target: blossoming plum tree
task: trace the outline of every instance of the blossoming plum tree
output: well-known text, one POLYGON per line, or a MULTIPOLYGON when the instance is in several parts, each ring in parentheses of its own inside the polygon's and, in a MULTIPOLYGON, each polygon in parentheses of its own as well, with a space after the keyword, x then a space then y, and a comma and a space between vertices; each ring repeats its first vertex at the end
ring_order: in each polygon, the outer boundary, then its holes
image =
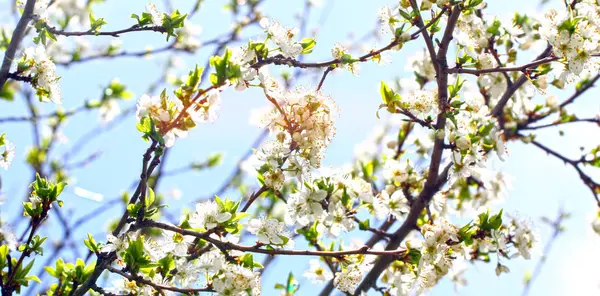
MULTIPOLYGON (((581 158, 569 158, 536 140, 536 131, 577 122, 600 125, 600 117, 583 118, 567 109, 599 80, 600 28, 600 2, 596 0, 561 0, 562 10, 548 9, 542 17, 518 13, 507 23, 488 15, 485 0, 393 0, 379 11, 377 36, 387 44, 356 55, 356 44, 335 44, 327 61, 309 61, 319 38, 306 32, 307 13, 319 2, 307 0, 297 29, 280 22, 261 11, 264 0, 230 1, 227 6, 236 19, 230 31, 210 41, 198 40, 199 28, 189 20, 202 8, 202 0, 185 12, 166 5, 164 13, 153 3, 148 3, 144 12, 132 13, 129 27, 111 32, 102 29, 111 20, 94 16, 96 1, 60 0, 17 0, 14 13, 19 19, 13 28, 3 27, 0 43, 5 55, 0 70, 0 97, 7 101, 24 97, 30 116, 0 118, 0 123, 20 121, 33 123, 37 140, 24 157, 35 173, 20 220, 28 223, 20 237, 12 231, 19 226, 0 221, 0 286, 3 296, 18 293, 40 293, 50 295, 149 295, 178 294, 261 295, 261 276, 275 257, 306 256, 311 264, 303 275, 315 284, 324 284, 321 296, 342 292, 348 294, 415 295, 426 293, 445 277, 464 285, 461 271, 465 263, 486 262, 499 275, 508 271, 509 260, 529 259, 542 242, 529 221, 490 207, 501 202, 506 193, 507 177, 489 164, 497 159, 511 161, 506 148, 515 140, 530 144, 574 169, 600 207, 600 184, 589 174, 590 168, 600 167, 600 147, 582 151, 581 158), (109 207, 104 206, 75 221, 69 221, 59 197, 72 178, 73 165, 54 159, 51 152, 68 118, 86 110, 97 110, 104 122, 121 120, 135 111, 136 127, 148 147, 142 155, 142 168, 132 194, 126 193, 115 203, 124 202, 124 210, 114 220, 105 236, 74 237, 81 225, 109 207), (255 118, 263 132, 253 149, 219 191, 175 219, 164 205, 165 193, 157 189, 169 150, 198 126, 220 120, 221 94, 226 88, 242 92, 258 88, 268 106, 255 118), (218 47, 203 67, 195 64, 183 78, 166 75, 139 98, 133 110, 121 111, 120 101, 133 97, 126 84, 114 79, 103 88, 101 99, 85 102, 75 110, 38 114, 37 104, 62 104, 61 86, 77 82, 61 80, 56 68, 101 59, 116 59, 126 56, 140 57, 161 52, 195 52, 209 44, 218 47), (346 71, 358 76, 361 64, 386 62, 386 55, 412 55, 405 68, 414 73, 414 80, 402 79, 393 85, 381 81, 373 111, 384 125, 359 146, 349 166, 325 169, 326 149, 336 135, 336 118, 341 110, 324 88, 329 73, 346 71), (86 38, 68 44, 66 38, 125 35, 144 31, 165 35, 166 47, 135 52, 123 51, 117 41, 98 49, 91 49, 86 38), (64 229, 62 242, 51 247, 43 242, 57 231, 43 231, 55 216, 64 229), (295 85, 299 76, 317 73, 316 85, 295 85), (242 39, 240 33, 250 27, 262 28, 256 38, 242 39), (70 248, 82 255, 72 263, 59 257, 70 248), (41 136, 37 129, 41 121, 47 121, 51 134, 41 136), (563 100, 552 93, 573 88, 575 93, 563 100), (403 46, 420 42, 422 50, 404 53, 403 46), (345 244, 348 238, 369 236, 366 242, 345 244), (278 68, 291 68, 294 74, 272 75, 278 68), (221 195, 236 186, 241 189, 227 196, 221 195), (34 263, 36 258, 47 260, 41 267, 34 263)), ((8 174, 15 156, 14 134, 1 133, 0 140, 0 165, 8 174)), ((317 295, 313 287, 299 287, 291 272, 286 282, 274 286, 284 295, 317 295)), ((190 169, 201 170, 217 166, 221 155, 212 155, 204 162, 191 164, 190 169)), ((550 223, 559 234, 566 212, 550 223)), ((591 225, 600 234, 600 215, 591 225)))

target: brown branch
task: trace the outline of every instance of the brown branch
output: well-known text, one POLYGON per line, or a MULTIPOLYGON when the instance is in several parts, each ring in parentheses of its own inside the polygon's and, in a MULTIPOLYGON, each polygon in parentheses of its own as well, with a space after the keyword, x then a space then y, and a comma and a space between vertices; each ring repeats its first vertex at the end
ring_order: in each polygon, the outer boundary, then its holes
POLYGON ((435 128, 432 124, 431 122, 418 118, 416 115, 412 114, 409 110, 403 109, 399 109, 399 113, 404 115, 411 119, 407 121, 416 123, 422 126, 423 127, 435 130, 435 128))
POLYGON ((100 32, 88 30, 89 31, 70 32, 62 30, 57 29, 48 25, 44 23, 44 27, 51 33, 55 35, 60 35, 68 37, 75 36, 105 36, 120 37, 120 34, 135 32, 150 31, 163 33, 167 32, 165 28, 161 26, 147 26, 141 27, 137 24, 125 29, 118 30, 114 31, 110 31, 100 32))
POLYGON ((248 201, 246 202, 240 212, 246 212, 252 204, 260 195, 268 190, 268 187, 264 185, 263 185, 249 197, 248 201))
POLYGON ((203 239, 226 250, 236 250, 245 252, 258 253, 270 255, 285 255, 308 256, 317 256, 340 257, 350 255, 362 254, 365 255, 379 255, 396 256, 404 254, 405 250, 398 249, 394 250, 379 251, 370 249, 370 247, 366 245, 360 248, 356 249, 340 251, 323 251, 301 250, 297 250, 275 249, 271 250, 267 249, 261 249, 260 245, 252 246, 246 246, 218 240, 207 235, 207 232, 201 233, 184 229, 171 225, 151 220, 145 220, 135 223, 132 227, 132 229, 150 228, 157 228, 176 232, 185 235, 192 236, 203 239))
POLYGON ((468 69, 457 67, 448 69, 448 73, 452 74, 457 73, 470 74, 480 76, 478 75, 489 73, 495 73, 518 72, 524 72, 529 69, 558 60, 560 58, 554 57, 545 57, 526 64, 520 66, 506 67, 499 67, 484 69, 468 69))
POLYGON ((576 119, 568 121, 560 121, 541 125, 533 126, 525 126, 521 128, 518 129, 520 130, 534 130, 553 127, 571 123, 578 123, 585 122, 594 123, 600 126, 600 118, 586 118, 582 119, 576 119))
POLYGON ((318 91, 321 90, 322 87, 325 80, 327 76, 331 71, 335 69, 336 68, 332 66, 328 66, 330 67, 327 67, 322 76, 319 82, 316 90, 318 91))
MULTIPOLYGON (((152 173, 154 169, 160 162, 160 154, 156 153, 156 149, 164 147, 159 147, 156 140, 152 139, 152 142, 150 146, 143 155, 142 170, 137 188, 135 192, 129 201, 129 204, 134 204, 141 197, 143 203, 143 197, 145 193, 147 184, 147 179, 152 173), (150 163, 151 153, 154 153, 154 157, 150 163)), ((90 288, 94 286, 98 278, 106 268, 110 266, 110 262, 114 260, 115 255, 112 253, 106 256, 100 256, 94 269, 94 270, 87 280, 72 294, 75 296, 83 296, 90 288)), ((118 236, 120 232, 125 225, 129 214, 127 210, 125 210, 118 224, 112 232, 113 236, 118 236)))
MULTIPOLYGON (((421 192, 418 197, 413 203, 409 212, 400 228, 394 233, 385 249, 390 250, 397 249, 401 243, 411 231, 417 227, 416 223, 422 212, 426 208, 433 196, 439 189, 446 179, 442 180, 438 174, 443 152, 444 140, 438 137, 435 141, 428 173, 428 177, 421 192)), ((436 57, 432 60, 437 70, 438 98, 438 105, 441 112, 437 119, 436 125, 436 129, 440 130, 444 130, 446 122, 445 112, 448 98, 447 82, 448 76, 446 55, 453 32, 461 12, 459 6, 454 6, 450 14, 436 57)), ((379 276, 389 265, 395 258, 391 256, 380 256, 374 265, 357 288, 356 292, 365 292, 374 287, 379 276)), ((413 9, 417 6, 416 2, 412 0, 413 9)))

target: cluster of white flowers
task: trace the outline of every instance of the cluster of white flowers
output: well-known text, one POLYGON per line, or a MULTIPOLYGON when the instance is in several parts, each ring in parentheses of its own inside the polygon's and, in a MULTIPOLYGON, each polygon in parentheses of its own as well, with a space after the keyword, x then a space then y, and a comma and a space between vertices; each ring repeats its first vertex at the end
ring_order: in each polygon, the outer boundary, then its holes
POLYGON ((449 214, 468 215, 472 215, 499 204, 507 194, 507 191, 510 186, 510 177, 502 172, 494 172, 487 170, 481 170, 479 176, 472 176, 473 181, 469 182, 464 179, 453 183, 450 187, 435 195, 433 199, 431 210, 436 213, 442 216, 449 214))
MULTIPOLYGON (((249 86, 250 82, 258 76, 259 72, 255 69, 251 67, 254 62, 256 62, 257 58, 256 52, 247 46, 242 46, 231 49, 231 62, 239 66, 242 76, 237 82, 236 86, 236 90, 241 91, 245 90, 249 86)), ((263 75, 261 79, 266 77, 263 75)), ((261 71, 267 71, 261 69, 261 71)))
POLYGON ((88 1, 84 0, 58 0, 56 1, 50 1, 54 3, 49 7, 49 13, 51 13, 55 19, 59 20, 62 19, 68 19, 69 24, 75 24, 84 27, 89 24, 89 20, 88 1))
MULTIPOLYGON (((488 30, 488 26, 483 19, 474 13, 465 15, 461 15, 456 26, 457 30, 455 34, 458 44, 462 46, 466 53, 473 57, 476 57, 478 52, 488 47, 492 35, 488 30)), ((481 6, 486 5, 484 1, 481 5, 481 6)))
POLYGON ((299 89, 284 93, 280 97, 272 98, 277 106, 262 116, 261 122, 276 136, 276 140, 264 143, 257 151, 257 156, 262 163, 260 170, 265 178, 265 184, 274 189, 280 189, 285 180, 284 171, 289 175, 302 179, 309 168, 319 168, 324 154, 324 150, 335 134, 335 128, 333 120, 336 112, 336 107, 331 99, 319 92, 307 91, 299 89), (290 164, 285 169, 281 167, 287 159, 290 164))
POLYGON ((334 279, 334 284, 336 288, 343 292, 351 293, 352 294, 362 279, 363 273, 366 268, 360 264, 350 264, 344 268, 339 272, 336 273, 334 279))
MULTIPOLYGON (((174 265, 176 272, 172 277, 164 278, 160 273, 140 274, 146 279, 155 284, 170 286, 179 286, 185 288, 190 288, 203 281, 202 276, 206 277, 205 283, 212 282, 213 288, 221 295, 260 295, 261 288, 259 274, 243 266, 229 263, 221 252, 217 249, 212 249, 195 258, 187 257, 189 248, 193 243, 194 238, 169 231, 163 231, 161 236, 157 239, 142 236, 137 232, 130 232, 117 237, 111 235, 107 236, 108 243, 102 247, 101 252, 115 252, 117 256, 117 263, 124 264, 123 255, 132 243, 139 243, 139 239, 143 240, 143 254, 153 262, 158 262, 169 255, 175 256, 174 265)), ((118 292, 129 292, 135 294, 149 295, 154 293, 153 287, 149 285, 143 285, 134 281, 119 280, 114 282, 111 291, 118 292)), ((239 237, 231 236, 230 241, 237 244, 239 237)), ((231 255, 237 256, 241 254, 232 250, 231 255)), ((218 239, 214 234, 211 238, 218 239)))
POLYGON ((582 20, 577 18, 566 11, 549 10, 546 14, 546 21, 542 22, 542 26, 540 30, 541 35, 552 45, 554 53, 557 57, 565 58, 567 64, 566 71, 561 74, 562 80, 569 82, 573 81, 574 76, 585 77, 598 71, 598 63, 594 60, 593 55, 600 52, 600 29, 593 21, 589 21, 584 15, 582 20))
POLYGON ((511 225, 511 227, 509 231, 511 239, 514 245, 517 249, 519 255, 526 259, 531 259, 532 251, 536 249, 536 243, 540 240, 536 232, 534 232, 529 221, 525 220, 513 219, 511 225))
POLYGON ((216 291, 221 295, 238 295, 242 296, 261 295, 261 289, 260 274, 238 265, 229 264, 224 268, 222 269, 220 273, 213 277, 213 285, 216 291))
POLYGON ((454 166, 451 172, 450 184, 453 184, 456 180, 473 176, 477 177, 481 175, 486 165, 488 151, 494 150, 502 161, 506 153, 506 149, 503 137, 503 132, 497 125, 497 120, 489 115, 490 111, 483 98, 480 94, 472 93, 467 93, 462 109, 452 119, 447 122, 446 129, 444 134, 450 143, 455 146, 452 153, 451 158, 454 166))
POLYGON ((251 219, 248 223, 246 230, 253 234, 257 235, 258 242, 268 245, 273 245, 290 248, 294 248, 294 242, 291 238, 291 233, 286 227, 285 223, 273 218, 268 219, 266 218, 262 218, 260 219, 251 219))
POLYGON ((189 222, 193 227, 198 228, 202 228, 208 230, 217 227, 219 223, 224 223, 232 218, 232 214, 229 212, 224 210, 222 204, 214 201, 209 201, 205 202, 196 204, 196 210, 194 214, 190 218, 189 222))
MULTIPOLYGON (((478 83, 480 87, 484 90, 486 95, 489 96, 491 104, 495 104, 499 98, 503 95, 506 90, 507 85, 507 81, 505 77, 502 73, 486 73, 478 77, 478 83)), ((482 53, 477 56, 477 64, 476 64, 479 69, 488 69, 496 67, 497 63, 495 59, 491 54, 487 53, 482 53)))
POLYGON ((417 290, 423 291, 433 287, 441 278, 447 274, 452 266, 453 260, 452 256, 462 253, 462 246, 458 244, 459 240, 458 236, 458 229, 446 220, 442 218, 433 225, 427 224, 421 228, 421 233, 423 234, 424 240, 421 252, 421 256, 418 267, 419 273, 417 281, 417 290))
MULTIPOLYGON (((423 294, 437 284, 440 279, 452 272, 453 274, 453 280, 464 282, 464 278, 456 273, 463 273, 465 269, 459 270, 454 270, 455 264, 463 262, 465 257, 469 255, 459 236, 457 227, 453 225, 442 217, 433 224, 426 224, 422 226, 421 231, 423 239, 408 239, 403 244, 406 251, 406 259, 411 260, 400 264, 392 264, 382 275, 381 280, 390 286, 390 291, 391 295, 399 296, 410 295, 419 295, 423 294), (414 261, 411 256, 416 256, 419 261, 414 261)), ((478 244, 479 239, 475 240, 478 244)))
MULTIPOLYGON (((89 26, 89 2, 85 0, 36 0, 33 13, 37 16, 33 20, 40 20, 47 23, 51 20, 56 20, 60 22, 64 25, 79 27, 84 27, 89 26)), ((24 9, 27 0, 17 0, 16 4, 18 9, 24 9)))
MULTIPOLYGON (((171 99, 163 92, 160 97, 156 96, 151 97, 148 95, 141 96, 137 104, 136 116, 139 123, 145 117, 152 119, 157 129, 161 133, 164 138, 166 147, 170 147, 174 144, 176 137, 183 137, 187 136, 187 130, 188 126, 179 122, 173 122, 178 118, 185 107, 179 99, 171 99)), ((213 122, 218 118, 218 112, 220 109, 220 90, 212 90, 205 93, 203 97, 195 102, 185 110, 187 117, 183 117, 184 121, 187 118, 194 124, 213 122)))
POLYGON ((403 96, 400 101, 400 107, 405 110, 412 113, 415 115, 425 117, 432 116, 436 116, 438 112, 437 95, 437 90, 430 91, 426 90, 419 90, 403 96))
POLYGON ((341 172, 334 172, 330 175, 324 176, 314 179, 311 183, 301 187, 299 190, 291 195, 287 202, 287 210, 285 216, 285 221, 290 225, 294 224, 299 227, 303 227, 318 221, 318 231, 323 232, 332 237, 339 237, 342 232, 348 232, 354 229, 356 224, 351 213, 356 202, 361 201, 370 203, 374 200, 371 185, 362 179, 358 178, 352 178, 341 172))
POLYGON ((430 56, 426 49, 418 51, 408 59, 405 69, 412 72, 428 81, 435 81, 436 77, 436 72, 430 56))
POLYGON ((15 150, 16 146, 5 138, 5 134, 1 134, 3 135, 0 135, 0 148, 2 149, 0 153, 0 167, 4 168, 6 171, 10 167, 14 158, 16 154, 15 150))
POLYGON ((292 39, 297 33, 297 29, 290 29, 283 26, 278 22, 263 18, 260 22, 261 27, 263 28, 268 35, 269 39, 271 40, 278 46, 281 53, 284 57, 291 58, 295 58, 303 52, 303 46, 298 42, 292 39))
POLYGON ((291 224, 295 223, 301 226, 306 226, 310 223, 320 220, 322 220, 326 217, 326 213, 323 207, 322 203, 327 196, 327 192, 325 190, 317 189, 312 189, 307 187, 303 187, 302 190, 291 195, 287 202, 286 223, 291 224))
POLYGON ((22 59, 19 64, 21 66, 25 68, 22 74, 27 75, 31 75, 33 79, 33 84, 36 88, 38 96, 44 101, 49 100, 57 104, 61 104, 62 101, 60 87, 58 83, 60 77, 56 76, 56 66, 46 53, 46 49, 42 46, 38 46, 34 48, 30 47, 25 49, 22 59))
MULTIPOLYGON (((35 2, 33 13, 40 19, 46 21, 48 20, 48 12, 47 14, 48 7, 50 3, 50 0, 40 0, 35 2)), ((16 7, 22 10, 24 9, 27 1, 25 0, 17 0, 16 3, 16 7)))

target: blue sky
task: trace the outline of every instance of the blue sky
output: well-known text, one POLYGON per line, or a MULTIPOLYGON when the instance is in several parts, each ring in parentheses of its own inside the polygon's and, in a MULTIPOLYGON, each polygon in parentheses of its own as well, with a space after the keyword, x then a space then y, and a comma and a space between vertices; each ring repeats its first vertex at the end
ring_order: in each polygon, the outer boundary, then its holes
MULTIPOLYGON (((551 230, 538 219, 543 216, 554 218, 560 206, 573 215, 566 223, 567 230, 558 240, 549 256, 546 267, 532 289, 530 295, 599 295, 600 278, 594 276, 600 263, 600 238, 591 234, 589 219, 595 212, 593 197, 572 169, 545 155, 530 145, 511 143, 509 147, 510 156, 506 162, 494 162, 493 167, 508 172, 514 179, 509 197, 504 205, 505 212, 531 218, 537 225, 544 243, 551 230)), ((225 159, 221 166, 209 171, 193 172, 162 180, 161 190, 182 189, 182 200, 169 202, 170 209, 176 214, 181 207, 189 207, 194 200, 215 190, 260 132, 259 128, 248 125, 249 109, 264 106, 265 100, 258 91, 237 92, 232 90, 222 93, 223 103, 220 118, 217 123, 196 127, 187 138, 178 140, 166 162, 166 170, 182 167, 195 160, 203 160, 212 152, 225 152, 225 159)), ((392 63, 386 66, 362 65, 360 77, 339 70, 328 77, 323 90, 335 99, 341 111, 337 124, 337 135, 327 150, 326 165, 341 165, 352 158, 354 145, 366 138, 378 120, 375 115, 379 101, 378 87, 381 80, 390 81, 395 77, 411 75, 404 70, 405 59, 423 46, 417 42, 392 56, 392 63)), ((101 157, 83 169, 74 172, 74 180, 63 197, 68 217, 78 217, 101 204, 74 195, 71 190, 76 186, 103 194, 106 201, 116 197, 139 176, 141 155, 149 145, 141 140, 135 126, 135 119, 131 118, 85 145, 74 161, 80 160, 92 153, 102 151, 101 157)), ((59 69, 63 94, 63 107, 67 109, 82 105, 85 99, 98 99, 103 86, 117 76, 134 94, 134 98, 121 106, 131 106, 161 74, 162 64, 167 55, 162 54, 149 59, 129 58, 96 61, 59 69)), ((307 60, 328 60, 334 43, 346 41, 350 35, 361 36, 374 28, 378 9, 385 4, 395 5, 395 1, 324 0, 323 8, 316 8, 311 16, 309 28, 315 28, 326 7, 330 5, 329 19, 320 27, 316 50, 307 60)), ((10 171, 1 171, 3 196, 8 199, 0 214, 11 221, 20 214, 20 203, 32 173, 24 161, 25 150, 31 145, 31 127, 26 123, 0 124, 0 132, 6 132, 9 139, 17 144, 17 156, 10 171)), ((493 264, 474 264, 467 274, 468 286, 459 291, 461 295, 519 295, 525 272, 532 269, 540 256, 528 261, 517 259, 506 263, 512 272, 496 278, 493 264)), ((559 137, 557 129, 539 132, 538 140, 576 158, 580 146, 590 147, 598 144, 598 127, 575 124, 564 128, 567 136, 559 137)), ((302 280, 301 274, 308 265, 308 258, 280 259, 263 280, 264 295, 274 295, 273 283, 284 282, 290 267, 302 285, 299 295, 312 295, 321 289, 302 280)), ((98 5, 94 15, 108 20, 105 30, 120 29, 134 23, 129 14, 142 12, 147 1, 120 1, 98 5)), ((229 28, 230 16, 221 9, 225 1, 209 1, 191 21, 202 26, 201 40, 207 40, 220 35, 229 28)), ((52 156, 59 157, 69 150, 79 137, 99 124, 97 112, 92 111, 72 117, 63 132, 71 141, 56 147, 52 156)), ((304 0, 272 0, 262 7, 265 13, 288 25, 294 24, 294 16, 302 11, 304 0)), ((491 1, 487 13, 504 17, 512 11, 527 12, 541 12, 538 1, 511 1, 491 1)), ((138 50, 150 45, 156 48, 165 44, 164 37, 153 33, 141 33, 122 36, 124 49, 138 50)), ((116 208, 81 229, 75 234, 80 242, 89 231, 102 241, 107 221, 121 214, 121 210, 116 208)), ((600 111, 597 90, 592 90, 579 102, 569 109, 590 116, 600 111)), ((0 117, 28 114, 22 101, 11 102, 0 101, 0 117)), ((178 74, 186 73, 196 63, 203 65, 213 48, 208 46, 194 56, 182 55, 187 63, 178 74)), ((446 280, 429 294, 434 295, 454 295, 453 286, 446 280)), ((193 1, 173 1, 181 11, 188 11, 193 1)), ((37 104, 44 114, 57 108, 51 104, 37 104)), ((111 37, 89 38, 94 44, 110 42, 111 37)), ((3 12, 0 16, 3 23, 14 20, 3 12)), ((59 239, 62 234, 50 230, 51 238, 59 239)), ((313 79, 305 79, 302 84, 315 86, 313 79)), ((51 217, 48 230, 59 224, 51 217)), ((259 32, 255 29, 244 36, 254 36, 259 32)), ((0 1, 0 7, 6 7, 10 1, 0 1)), ((67 253, 63 257, 71 261, 73 254, 67 253)), ((271 68, 275 73, 281 68, 271 68)))

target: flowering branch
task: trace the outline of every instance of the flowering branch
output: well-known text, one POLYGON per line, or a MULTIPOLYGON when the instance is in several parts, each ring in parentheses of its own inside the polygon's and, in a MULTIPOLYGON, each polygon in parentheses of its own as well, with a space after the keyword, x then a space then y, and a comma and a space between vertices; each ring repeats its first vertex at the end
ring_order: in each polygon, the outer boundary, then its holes
POLYGON ((537 67, 544 64, 559 60, 559 58, 551 56, 552 57, 545 57, 526 64, 520 66, 508 67, 500 67, 485 69, 467 69, 459 67, 452 68, 448 69, 448 73, 454 74, 455 73, 461 73, 472 74, 477 76, 488 73, 509 72, 526 72, 528 69, 537 67))
POLYGON ((5 53, 1 68, 0 69, 0 91, 4 88, 5 83, 8 78, 8 75, 17 50, 25 34, 27 27, 27 25, 32 18, 35 4, 37 0, 27 0, 25 7, 17 25, 15 29, 12 34, 11 41, 5 53))
POLYGON ((160 26, 144 26, 142 27, 136 24, 128 28, 114 31, 109 31, 101 32, 89 30, 87 31, 78 31, 70 32, 62 30, 57 29, 48 25, 49 24, 44 23, 44 27, 51 33, 55 35, 60 35, 68 37, 75 36, 105 36, 120 37, 121 34, 135 32, 151 31, 154 32, 166 33, 167 31, 164 27, 160 26))
POLYGON ((309 256, 343 257, 343 256, 360 254, 363 255, 389 255, 396 256, 404 254, 407 251, 398 249, 394 250, 379 251, 370 249, 370 247, 366 245, 358 249, 341 251, 323 251, 301 250, 271 249, 260 249, 260 245, 252 246, 246 246, 235 244, 234 243, 221 241, 210 236, 205 233, 201 233, 184 229, 167 224, 150 220, 144 220, 133 225, 131 229, 135 230, 145 228, 157 228, 172 231, 183 235, 187 235, 203 239, 226 250, 236 250, 246 252, 258 253, 270 255, 286 255, 309 256))
MULTIPOLYGON (((438 174, 443 151, 444 139, 436 138, 431 158, 428 177, 422 191, 412 205, 409 212, 400 228, 394 233, 385 249, 387 250, 396 249, 406 237, 410 231, 416 228, 416 222, 422 211, 426 208, 434 194, 437 192, 445 180, 441 180, 438 174)), ((432 62, 436 65, 438 89, 438 104, 442 114, 445 113, 448 96, 448 90, 447 81, 448 77, 446 55, 453 31, 461 12, 460 7, 454 6, 451 11, 444 34, 435 59, 432 58, 432 62)), ((388 256, 380 256, 377 261, 369 272, 356 289, 357 292, 367 291, 375 285, 379 276, 383 271, 394 259, 388 256)), ((439 115, 436 124, 436 129, 441 130, 445 128, 446 120, 445 116, 439 115)), ((411 0, 411 4, 416 8, 416 1, 411 0)))
POLYGON ((546 128, 559 126, 562 125, 572 123, 578 123, 585 122, 594 123, 598 125, 600 125, 600 118, 585 118, 581 119, 577 118, 572 120, 566 121, 559 121, 542 125, 532 126, 527 125, 527 126, 520 128, 520 130, 533 130, 546 128))
POLYGON ((158 291, 165 290, 171 291, 178 292, 190 295, 191 294, 195 294, 199 292, 215 292, 212 288, 208 287, 204 288, 180 288, 172 286, 168 286, 154 283, 141 277, 141 276, 129 274, 115 268, 111 266, 107 266, 107 270, 113 273, 119 274, 119 275, 132 281, 138 282, 147 285, 151 286, 158 291))

